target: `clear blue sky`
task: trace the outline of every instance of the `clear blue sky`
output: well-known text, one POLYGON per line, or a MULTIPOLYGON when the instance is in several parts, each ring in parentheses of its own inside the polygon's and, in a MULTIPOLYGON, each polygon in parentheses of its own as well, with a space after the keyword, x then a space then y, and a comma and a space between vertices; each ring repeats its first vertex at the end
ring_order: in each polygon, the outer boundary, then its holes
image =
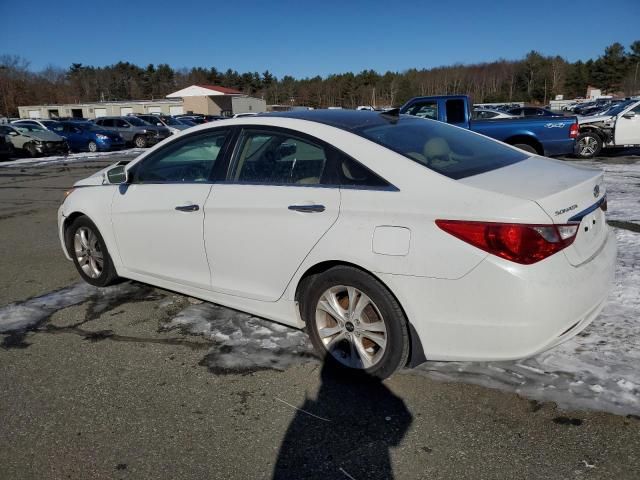
POLYGON ((628 47, 632 41, 640 39, 640 0, 528 0, 352 1, 348 0, 278 1, 113 0, 109 1, 78 0, 30 0, 26 2, 0 0, 0 54, 17 54, 29 60, 34 71, 49 65, 68 67, 72 62, 100 66, 125 61, 141 65, 167 63, 174 67, 213 66, 221 70, 232 68, 240 72, 269 70, 279 77, 288 74, 299 77, 372 69, 380 72, 495 60, 499 58, 518 59, 533 49, 546 54, 558 54, 571 61, 598 57, 607 45, 617 41, 628 47))

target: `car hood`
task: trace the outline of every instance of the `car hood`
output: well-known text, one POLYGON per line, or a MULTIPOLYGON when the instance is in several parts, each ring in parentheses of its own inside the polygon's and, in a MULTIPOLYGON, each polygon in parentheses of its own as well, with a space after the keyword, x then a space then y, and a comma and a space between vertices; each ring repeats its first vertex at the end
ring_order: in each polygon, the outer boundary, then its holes
POLYGON ((20 131, 21 135, 38 140, 45 141, 62 141, 64 138, 55 133, 50 131, 34 131, 26 132, 20 131))
POLYGON ((609 115, 591 116, 582 116, 578 115, 577 117, 579 125, 585 124, 612 121, 614 117, 609 115))

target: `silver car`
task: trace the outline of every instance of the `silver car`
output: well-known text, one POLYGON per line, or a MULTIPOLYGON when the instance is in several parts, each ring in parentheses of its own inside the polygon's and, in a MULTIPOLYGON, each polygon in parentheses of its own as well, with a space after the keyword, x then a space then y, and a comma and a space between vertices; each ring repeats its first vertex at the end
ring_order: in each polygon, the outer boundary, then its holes
POLYGON ((67 154, 70 150, 65 138, 38 125, 16 124, 11 125, 0 125, 0 132, 12 145, 14 150, 20 150, 32 157, 41 155, 60 154, 67 154))
POLYGON ((160 142, 172 134, 166 127, 153 125, 135 116, 117 116, 115 117, 102 117, 95 120, 95 123, 107 130, 116 131, 123 137, 126 142, 134 145, 139 148, 144 148, 160 142))

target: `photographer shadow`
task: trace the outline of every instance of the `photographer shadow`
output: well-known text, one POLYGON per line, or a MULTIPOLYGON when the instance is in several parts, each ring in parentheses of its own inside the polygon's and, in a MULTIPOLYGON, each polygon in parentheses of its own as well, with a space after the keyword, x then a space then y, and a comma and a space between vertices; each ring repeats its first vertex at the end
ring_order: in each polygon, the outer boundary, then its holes
POLYGON ((281 446, 272 477, 277 480, 312 479, 394 479, 390 456, 390 448, 398 446, 412 423, 412 417, 403 400, 394 394, 378 379, 363 375, 343 375, 328 362, 323 362, 321 374, 321 385, 316 399, 307 399, 297 412, 288 429, 281 446))

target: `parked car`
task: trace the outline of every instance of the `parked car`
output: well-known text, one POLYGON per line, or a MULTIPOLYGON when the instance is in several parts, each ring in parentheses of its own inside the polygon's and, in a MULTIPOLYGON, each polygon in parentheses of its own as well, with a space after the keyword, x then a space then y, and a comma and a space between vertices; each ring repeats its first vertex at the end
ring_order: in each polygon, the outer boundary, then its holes
POLYGON ((170 289, 306 330, 319 354, 331 365, 384 378, 404 366, 430 360, 508 360, 531 356, 553 347, 582 331, 600 313, 613 281, 616 255, 615 236, 606 222, 604 172, 530 155, 498 141, 442 123, 389 112, 319 110, 278 113, 217 122, 193 129, 126 164, 117 164, 78 182, 58 211, 59 235, 65 254, 86 282, 102 287, 122 277, 170 289))
POLYGON ((626 147, 640 147, 640 100, 631 100, 620 103, 609 109, 603 115, 588 117, 579 117, 579 134, 577 138, 577 155, 582 158, 591 158, 598 155, 603 148, 626 147))
POLYGON ((125 148, 125 142, 121 135, 114 131, 107 130, 100 126, 90 122, 74 122, 67 121, 60 122, 52 129, 57 133, 66 138, 68 144, 72 151, 87 151, 91 152, 119 150, 125 148))
POLYGON ((116 131, 124 138, 125 142, 132 144, 139 148, 144 148, 159 142, 170 136, 171 132, 165 127, 152 125, 134 116, 117 116, 113 117, 102 117, 95 120, 95 124, 100 126, 108 130, 116 131))
POLYGON ((176 116, 177 119, 181 121, 184 120, 188 121, 197 125, 207 123, 207 121, 203 116, 193 115, 182 115, 180 116, 176 116))
POLYGON ((532 116, 562 116, 562 113, 557 113, 547 109, 539 107, 520 107, 516 108, 510 109, 506 112, 514 116, 523 116, 527 117, 532 116))
POLYGON ((185 117, 179 118, 174 117, 174 121, 175 120, 181 124, 185 125, 189 127, 195 126, 198 125, 198 124, 192 121, 185 117))
POLYGON ((58 121, 54 120, 50 120, 24 119, 19 120, 15 120, 10 123, 13 125, 36 125, 41 127, 46 130, 54 131, 54 126, 58 125, 58 121))
POLYGON ((69 151, 69 146, 64 138, 51 131, 47 130, 39 125, 23 124, 0 125, 0 133, 4 133, 6 139, 10 141, 14 150, 19 150, 25 153, 31 157, 35 157, 40 155, 61 154, 67 154, 69 151))
POLYGON ((5 133, 2 129, 3 124, 0 124, 0 161, 8 160, 13 153, 13 149, 11 141, 6 138, 5 133))
POLYGON ((136 117, 153 125, 166 127, 172 134, 175 134, 190 127, 184 124, 183 124, 170 116, 157 114, 139 114, 141 115, 136 115, 136 117))
POLYGON ((400 108, 400 113, 438 120, 477 132, 515 146, 531 153, 552 156, 573 154, 575 147, 575 138, 578 133, 578 126, 576 117, 524 117, 507 119, 487 120, 472 120, 469 109, 469 101, 467 96, 452 95, 448 96, 416 97, 410 100, 400 108))
POLYGON ((243 113, 237 113, 232 116, 232 118, 237 118, 248 117, 258 115, 258 113, 256 112, 245 112, 243 113))
POLYGON ((495 119, 510 118, 514 118, 514 115, 509 114, 505 112, 497 110, 480 108, 475 108, 471 117, 475 120, 482 119, 495 119))

